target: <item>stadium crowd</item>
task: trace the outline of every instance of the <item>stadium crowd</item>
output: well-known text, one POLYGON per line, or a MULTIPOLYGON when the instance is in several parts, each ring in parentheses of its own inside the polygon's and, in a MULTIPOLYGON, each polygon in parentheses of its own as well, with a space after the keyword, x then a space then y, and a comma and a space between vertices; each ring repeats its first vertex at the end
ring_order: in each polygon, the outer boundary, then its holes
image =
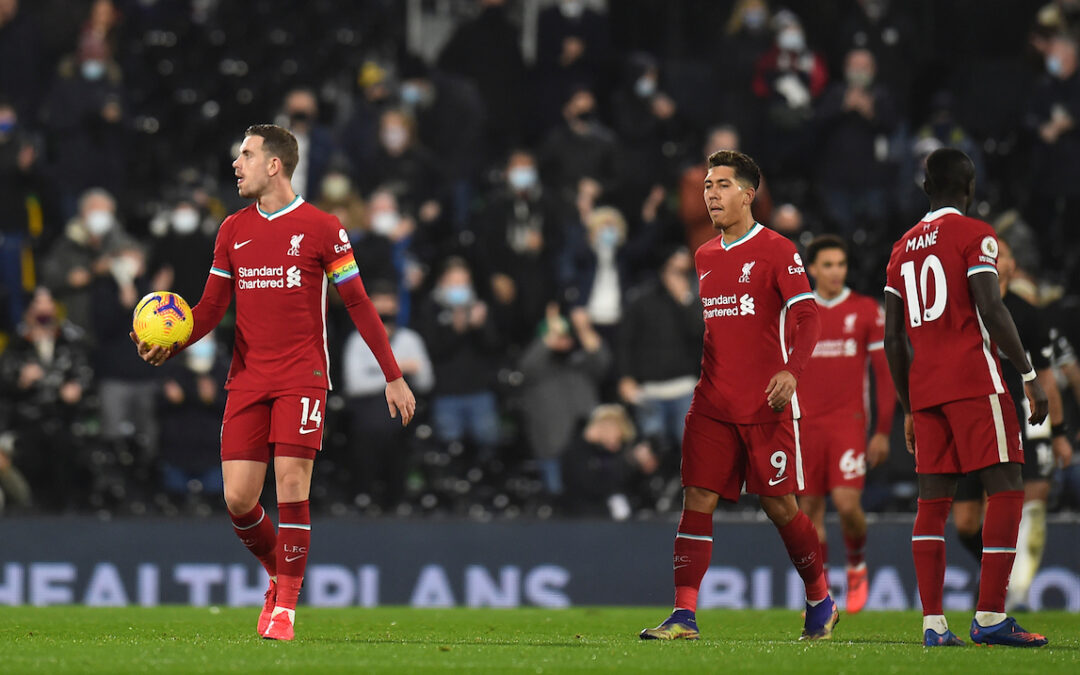
MULTIPOLYGON (((337 216, 349 233, 364 282, 388 330, 401 368, 422 400, 418 423, 406 429, 386 417, 382 373, 333 293, 327 323, 334 389, 328 402, 324 449, 316 465, 312 505, 334 514, 641 517, 679 509, 679 439, 699 365, 703 329, 692 252, 714 233, 700 193, 708 152, 740 148, 758 160, 766 180, 753 207, 756 218, 803 246, 818 233, 838 233, 853 244, 849 286, 879 298, 890 244, 926 211, 921 162, 937 147, 958 147, 975 159, 979 180, 977 215, 996 226, 1023 269, 1015 284, 1039 305, 1060 339, 1056 362, 1072 428, 1080 429, 1080 385, 1070 344, 1080 344, 1080 240, 1070 228, 1080 219, 1080 1, 1006 2, 986 13, 976 1, 837 0, 784 5, 766 0, 619 2, 480 0, 443 3, 454 26, 435 51, 406 38, 406 3, 385 1, 0 0, 0 493, 11 510, 205 514, 221 508, 218 439, 231 337, 227 324, 158 370, 139 361, 128 338, 130 309, 148 290, 173 289, 194 305, 202 293, 218 225, 240 202, 228 166, 246 125, 273 119, 296 134, 301 152, 292 186, 306 199, 337 216)), ((895 429, 892 458, 869 475, 865 499, 870 510, 911 510, 914 500, 914 468, 895 429)), ((1080 508, 1080 471, 1060 471, 1051 508, 1080 508)))

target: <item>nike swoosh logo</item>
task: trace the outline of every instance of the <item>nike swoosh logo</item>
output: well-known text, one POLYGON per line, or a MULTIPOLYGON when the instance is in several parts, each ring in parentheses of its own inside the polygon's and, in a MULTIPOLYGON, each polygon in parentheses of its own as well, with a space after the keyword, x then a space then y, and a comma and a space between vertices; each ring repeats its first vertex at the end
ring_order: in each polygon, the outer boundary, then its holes
POLYGON ((788 476, 784 476, 784 477, 779 479, 779 480, 774 479, 770 479, 768 482, 769 487, 770 486, 774 486, 786 480, 787 480, 788 476))
POLYGON ((250 239, 243 242, 235 243, 234 244, 234 250, 242 247, 253 241, 250 239))
POLYGON ((303 557, 306 554, 299 554, 301 555, 293 556, 286 556, 285 558, 285 562, 290 563, 295 561, 303 557))
POLYGON ((689 564, 684 564, 682 565, 678 565, 673 568, 675 570, 683 568, 689 566, 689 564))
POLYGON ((699 282, 701 281, 711 273, 711 269, 707 271, 703 274, 699 276, 699 282))
POLYGON ((299 433, 303 435, 315 432, 320 430, 317 428, 307 429, 300 428, 299 433))

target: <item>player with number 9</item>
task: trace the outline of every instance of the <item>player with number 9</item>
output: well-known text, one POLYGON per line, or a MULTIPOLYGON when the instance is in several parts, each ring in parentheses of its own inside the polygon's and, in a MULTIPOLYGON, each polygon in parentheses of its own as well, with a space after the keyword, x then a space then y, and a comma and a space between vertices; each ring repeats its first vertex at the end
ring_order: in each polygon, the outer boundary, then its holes
POLYGON ((925 646, 959 646, 964 642, 949 630, 942 608, 945 561, 944 529, 960 473, 977 472, 987 492, 979 598, 969 635, 975 643, 1035 647, 1047 644, 1045 637, 1022 630, 1004 611, 1006 588, 1013 563, 1024 494, 1020 466, 1024 461, 1019 425, 1012 399, 1004 386, 998 348, 1022 374, 1034 424, 1047 416, 1047 401, 999 291, 997 270, 998 244, 994 230, 986 223, 964 215, 974 199, 975 166, 963 152, 945 147, 928 156, 924 186, 932 210, 894 245, 887 268, 885 348, 897 393, 904 411, 908 450, 914 454, 919 487, 918 509, 912 537, 912 549, 923 612, 923 641, 925 646))

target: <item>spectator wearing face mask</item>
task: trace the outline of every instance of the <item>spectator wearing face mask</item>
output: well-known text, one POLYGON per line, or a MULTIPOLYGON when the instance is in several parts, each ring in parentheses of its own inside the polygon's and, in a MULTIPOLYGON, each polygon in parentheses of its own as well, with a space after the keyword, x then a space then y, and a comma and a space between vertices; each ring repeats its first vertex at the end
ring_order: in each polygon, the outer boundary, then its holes
POLYGON ((895 167, 889 151, 890 138, 899 122, 894 96, 888 87, 876 81, 876 63, 871 52, 865 49, 854 49, 849 52, 845 61, 845 81, 832 85, 820 101, 816 123, 819 146, 817 172, 819 193, 828 218, 844 238, 865 241, 863 237, 885 232, 893 201, 889 192, 895 178, 895 167))
POLYGON ((1037 227, 1044 264, 1054 270, 1063 273, 1074 285, 1080 281, 1080 245, 1075 234, 1076 223, 1080 221, 1080 184, 1075 178, 1080 172, 1080 129, 1076 126, 1080 120, 1080 74, 1077 40, 1070 36, 1060 35, 1049 42, 1044 62, 1046 71, 1031 93, 1024 119, 1024 125, 1032 140, 1028 182, 1032 189, 1027 206, 1024 210, 1025 219, 1037 227))
POLYGON ((201 295, 206 281, 205 251, 212 250, 214 241, 215 223, 206 218, 194 200, 186 198, 177 201, 168 209, 159 214, 160 221, 159 225, 165 232, 153 242, 149 266, 152 280, 150 284, 153 290, 170 290, 177 293, 190 302, 196 302, 201 295))
POLYGON ((377 187, 382 187, 392 192, 404 210, 416 214, 423 223, 437 220, 441 214, 440 202, 443 178, 435 157, 417 139, 415 118, 408 111, 399 108, 386 110, 380 117, 378 136, 379 146, 372 160, 360 168, 358 185, 365 194, 372 191, 377 187))
POLYGON ((712 62, 713 81, 724 81, 723 94, 716 97, 709 109, 713 117, 731 121, 735 127, 749 131, 756 130, 760 108, 752 89, 756 62, 773 46, 774 40, 770 25, 771 13, 767 0, 738 0, 734 5, 725 25, 719 47, 715 52, 724 56, 712 62))
POLYGON ((186 347, 182 354, 165 365, 159 395, 159 408, 161 435, 161 482, 166 492, 179 497, 190 496, 193 503, 199 503, 203 494, 216 504, 223 490, 220 466, 220 423, 225 404, 224 384, 227 368, 220 355, 213 331, 198 341, 186 347))
MULTIPOLYGON (((15 337, 0 359, 0 448, 0 474, 5 473, 5 465, 11 465, 29 481, 36 505, 47 510, 60 510, 78 505, 83 499, 86 472, 83 438, 73 433, 73 426, 85 413, 84 398, 92 383, 93 375, 83 331, 71 323, 60 319, 57 306, 47 288, 39 287, 34 293, 15 337)), ((26 490, 11 490, 1 475, 0 483, 10 502, 26 490)), ((29 496, 25 495, 17 501, 26 502, 29 496)), ((18 482, 18 476, 13 474, 11 480, 18 482)))
POLYGON ((911 15, 911 4, 900 0, 858 0, 853 11, 845 12, 838 25, 837 38, 833 43, 834 50, 830 62, 840 65, 850 49, 858 48, 867 49, 872 53, 877 64, 877 80, 890 88, 897 95, 897 105, 902 107, 907 98, 913 76, 921 70, 923 51, 919 31, 911 15))
POLYGON ((10 102, 0 100, 0 312, 7 310, 5 314, 0 314, 0 331, 11 331, 21 318, 26 306, 26 290, 24 284, 27 278, 32 278, 32 268, 28 268, 25 263, 35 239, 42 235, 42 227, 31 220, 28 200, 45 185, 37 146, 33 139, 20 126, 16 109, 10 102))
POLYGON ((108 278, 118 280, 132 306, 138 298, 132 283, 138 263, 132 264, 131 257, 124 254, 138 249, 137 243, 122 228, 117 219, 115 198, 108 192, 98 187, 85 191, 78 201, 78 215, 69 222, 63 234, 53 245, 42 261, 42 281, 54 294, 58 303, 64 306, 69 320, 92 335, 94 333, 96 310, 93 306, 92 292, 97 281, 108 278))
POLYGON ((469 265, 462 258, 451 258, 446 263, 428 300, 419 311, 416 322, 429 350, 435 375, 435 385, 432 398, 433 423, 436 436, 444 444, 471 442, 479 459, 486 462, 494 459, 499 436, 499 423, 496 397, 493 389, 495 368, 500 342, 485 302, 477 297, 469 265))
POLYGON ((686 135, 687 121, 680 115, 677 103, 661 86, 659 64, 654 56, 638 51, 627 58, 622 85, 612 95, 612 116, 613 128, 619 140, 620 160, 617 164, 622 173, 619 183, 624 194, 640 195, 656 184, 668 184, 675 171, 676 156, 687 140, 686 135))
POLYGON ((120 195, 125 187, 129 138, 124 105, 121 68, 113 58, 106 31, 112 25, 107 15, 115 10, 110 2, 100 0, 95 3, 92 18, 82 32, 76 53, 60 61, 56 82, 46 100, 42 116, 47 134, 48 145, 52 150, 53 173, 61 192, 63 217, 71 217, 76 211, 78 195, 90 187, 99 186, 120 195))
POLYGON ((535 70, 539 83, 536 100, 541 130, 546 129, 558 122, 558 110, 551 104, 566 100, 575 88, 582 85, 594 89, 602 84, 604 74, 611 57, 611 40, 608 16, 598 11, 586 0, 560 0, 539 13, 537 28, 537 48, 535 70))
POLYGON ((545 139, 538 153, 540 172, 543 184, 554 191, 567 206, 584 197, 595 198, 613 192, 616 186, 615 178, 618 172, 616 139, 613 133, 597 119, 597 103, 592 91, 586 88, 577 88, 566 100, 562 110, 564 124, 552 130, 545 139))
POLYGON ((522 355, 520 369, 524 376, 523 411, 525 418, 525 436, 538 463, 546 491, 552 496, 563 493, 561 457, 577 428, 599 402, 599 386, 612 362, 611 352, 602 339, 593 329, 585 311, 580 308, 574 310, 569 321, 561 315, 557 303, 549 303, 537 336, 522 355))
POLYGON ((493 302, 492 311, 500 333, 511 344, 519 347, 530 341, 547 305, 555 296, 555 259, 562 246, 562 225, 557 205, 540 183, 535 156, 529 151, 521 149, 511 153, 505 166, 505 183, 495 188, 480 216, 482 233, 479 238, 485 248, 485 268, 488 272, 493 302))
MULTIPOLYGON (((393 507, 401 500, 409 458, 408 445, 410 434, 397 420, 386 416, 385 379, 374 356, 358 332, 353 331, 345 345, 342 356, 342 371, 345 394, 348 398, 349 422, 351 445, 345 465, 351 469, 351 485, 357 494, 366 496, 381 509, 393 507)), ((400 325, 397 288, 391 283, 381 279, 368 285, 368 293, 387 331, 392 351, 410 387, 419 395, 428 393, 434 385, 434 371, 424 340, 417 332, 400 325)))
POLYGON ((773 172, 794 173, 806 152, 806 132, 813 117, 813 103, 824 93, 828 80, 828 72, 824 58, 809 47, 803 25, 795 14, 789 10, 780 10, 773 16, 774 45, 758 59, 752 83, 753 90, 764 110, 760 143, 762 164, 773 172))
POLYGON ((295 192, 314 202, 320 197, 318 191, 336 150, 335 143, 329 130, 319 123, 318 101, 314 91, 304 88, 290 90, 285 96, 280 125, 290 130, 296 138, 298 147, 298 162, 293 172, 291 182, 295 192))

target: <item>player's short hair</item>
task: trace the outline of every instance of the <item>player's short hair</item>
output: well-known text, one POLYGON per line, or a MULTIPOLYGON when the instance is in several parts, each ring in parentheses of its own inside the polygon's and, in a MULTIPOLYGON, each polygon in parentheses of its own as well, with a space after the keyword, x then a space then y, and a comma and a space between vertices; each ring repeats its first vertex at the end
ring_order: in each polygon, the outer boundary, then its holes
POLYGON ((975 168, 971 159, 963 152, 957 149, 945 147, 934 151, 927 157, 925 177, 926 181, 926 190, 929 195, 965 195, 971 182, 975 177, 975 168))
POLYGON ((244 136, 259 136, 263 138, 263 152, 271 157, 277 157, 281 161, 286 177, 291 179, 299 159, 298 145, 295 136, 285 128, 272 124, 257 124, 247 128, 244 136))
POLYGON ((721 150, 711 154, 708 158, 708 168, 727 166, 733 168, 736 181, 752 186, 756 191, 760 183, 760 170, 754 160, 744 153, 732 150, 721 150))
POLYGON ((834 234, 824 234, 816 237, 807 245, 805 259, 806 265, 812 265, 821 251, 832 249, 839 249, 844 253, 845 261, 849 255, 848 246, 844 239, 834 234))

